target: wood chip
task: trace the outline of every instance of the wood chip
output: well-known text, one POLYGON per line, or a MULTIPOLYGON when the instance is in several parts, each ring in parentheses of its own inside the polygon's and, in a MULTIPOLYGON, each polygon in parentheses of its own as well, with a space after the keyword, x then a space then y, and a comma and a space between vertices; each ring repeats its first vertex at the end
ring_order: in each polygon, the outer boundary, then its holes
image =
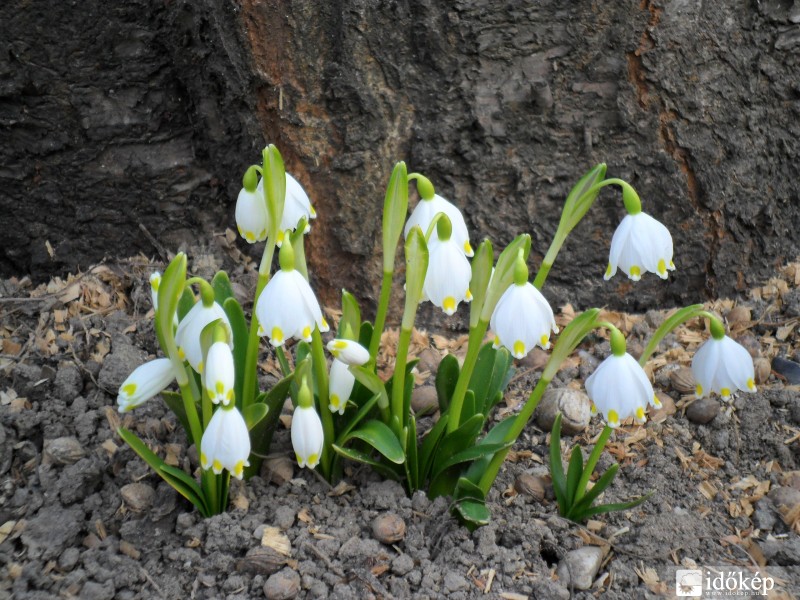
POLYGON ((262 546, 271 548, 277 552, 285 556, 291 556, 291 543, 288 537, 277 527, 268 526, 264 528, 261 541, 262 546))

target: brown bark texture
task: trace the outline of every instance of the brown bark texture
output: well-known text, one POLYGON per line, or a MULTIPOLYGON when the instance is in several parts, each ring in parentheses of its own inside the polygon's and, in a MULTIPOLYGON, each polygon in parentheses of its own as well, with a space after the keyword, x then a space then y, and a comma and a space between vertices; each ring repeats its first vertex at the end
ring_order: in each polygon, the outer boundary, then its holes
POLYGON ((0 8, 0 219, 0 272, 41 276, 87 266, 105 256, 155 255, 154 238, 170 250, 233 226, 233 211, 243 172, 267 142, 279 145, 289 171, 304 185, 320 213, 307 242, 313 279, 325 302, 334 303, 343 286, 369 301, 376 298, 380 267, 380 217, 387 177, 398 159, 430 177, 439 192, 463 208, 474 242, 489 236, 498 250, 521 231, 533 234, 532 272, 546 252, 570 186, 593 164, 607 162, 609 175, 628 179, 640 193, 644 210, 666 223, 674 235, 676 271, 666 283, 651 275, 634 285, 620 273, 608 283, 602 280, 612 233, 624 213, 618 192, 606 190, 567 242, 548 280, 546 294, 553 303, 573 302, 578 308, 600 305, 636 310, 735 295, 772 275, 776 267, 798 256, 800 216, 797 175, 800 128, 800 2, 769 0, 576 1, 499 2, 495 0, 454 1, 278 0, 100 1, 7 0, 0 8))

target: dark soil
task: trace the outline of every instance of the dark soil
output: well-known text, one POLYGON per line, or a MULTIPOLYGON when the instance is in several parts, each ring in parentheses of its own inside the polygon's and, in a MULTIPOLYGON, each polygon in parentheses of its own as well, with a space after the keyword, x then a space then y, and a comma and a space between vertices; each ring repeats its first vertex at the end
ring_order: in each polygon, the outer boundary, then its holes
MULTIPOLYGON (((652 498, 637 508, 596 518, 583 527, 560 518, 546 482, 547 434, 531 423, 515 447, 489 496, 492 523, 471 533, 450 516, 447 498, 429 499, 421 492, 408 497, 401 486, 353 465, 335 488, 308 471, 274 469, 233 488, 231 510, 204 521, 114 434, 116 388, 132 369, 155 353, 146 275, 155 267, 143 259, 97 267, 80 277, 33 289, 28 280, 0 280, 0 597, 24 599, 279 598, 653 598, 674 595, 674 568, 713 565, 753 566, 763 572, 780 567, 787 598, 800 587, 800 538, 797 533, 800 490, 800 407, 796 387, 767 369, 757 394, 740 394, 730 406, 712 403, 685 413, 690 398, 681 394, 671 363, 683 363, 705 334, 689 327, 668 338, 652 362, 657 390, 669 394, 677 406, 675 414, 655 415, 645 427, 620 428, 600 461, 600 471, 620 461, 620 474, 605 495, 605 502, 621 501, 653 490, 652 498), (596 546, 600 563, 590 590, 582 591, 564 581, 565 557, 577 548, 596 546), (376 518, 391 514, 406 530, 396 543, 381 543, 372 529, 376 518), (535 499, 518 480, 525 474, 545 477, 544 498, 535 499)), ((792 269, 742 303, 753 311, 730 326, 758 357, 794 360, 795 282, 792 269)), ((191 471, 198 467, 195 449, 184 449, 184 437, 174 417, 157 398, 121 418, 172 463, 191 471)), ((598 338, 561 371, 554 386, 577 388, 609 346, 598 338)), ((534 354, 519 366, 502 413, 515 410, 539 377, 534 354)), ((646 337, 661 316, 654 312, 645 316, 609 315, 628 331, 632 349, 646 337)), ((588 449, 601 427, 595 418, 588 429, 564 441, 588 449)), ((195 255, 193 270, 207 275, 220 265, 221 257, 195 255)), ((274 458, 292 456, 287 430, 281 427, 273 445, 274 458)), ((231 274, 244 298, 253 281, 240 266, 231 274)), ((263 383, 269 383, 271 359, 265 355, 263 383)), ((727 314, 733 303, 720 303, 715 308, 727 314)))

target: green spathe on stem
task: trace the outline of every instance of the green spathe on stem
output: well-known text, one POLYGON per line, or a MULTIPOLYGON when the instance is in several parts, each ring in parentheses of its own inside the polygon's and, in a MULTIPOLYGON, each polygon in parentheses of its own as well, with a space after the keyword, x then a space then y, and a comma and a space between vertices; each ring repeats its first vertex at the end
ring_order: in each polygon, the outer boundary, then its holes
POLYGON ((410 231, 407 237, 405 246, 406 280, 406 298, 401 328, 411 330, 414 323, 418 306, 422 296, 422 292, 428 265, 429 254, 421 228, 415 226, 410 231))
POLYGON ((284 164, 281 154, 275 146, 271 144, 262 151, 264 185, 269 221, 271 242, 275 243, 277 239, 284 208, 286 191, 286 176, 284 164))
POLYGON ((641 366, 644 366, 665 336, 682 324, 690 320, 699 316, 706 315, 714 317, 705 311, 702 304, 695 304, 683 308, 676 311, 671 315, 655 330, 638 361, 641 366))
POLYGON ((523 260, 527 261, 531 246, 531 238, 529 234, 521 234, 508 245, 499 256, 495 270, 490 282, 481 314, 480 320, 488 323, 496 305, 500 298, 514 281, 514 272, 517 260, 521 251, 523 260))
POLYGON ((404 228, 408 210, 408 178, 406 164, 402 161, 395 164, 386 191, 384 202, 382 230, 383 252, 383 273, 392 273, 394 270, 395 252, 404 228))
POLYGON ((471 264, 472 276, 470 283, 470 290, 473 296, 473 299, 470 306, 470 330, 474 329, 478 325, 486 296, 489 283, 492 276, 493 256, 493 249, 490 240, 485 239, 478 247, 471 264))
POLYGON ((243 177, 243 187, 247 192, 252 193, 256 192, 258 181, 258 177, 259 167, 253 165, 248 168, 243 177))
POLYGON ((431 181, 426 177, 419 173, 413 173, 408 176, 408 180, 416 180, 417 190, 421 199, 424 201, 429 201, 433 199, 435 195, 435 189, 431 181))
POLYGON ((286 239, 289 243, 283 243, 279 251, 279 262, 281 270, 289 272, 295 270, 295 252, 290 237, 290 232, 287 231, 286 239))

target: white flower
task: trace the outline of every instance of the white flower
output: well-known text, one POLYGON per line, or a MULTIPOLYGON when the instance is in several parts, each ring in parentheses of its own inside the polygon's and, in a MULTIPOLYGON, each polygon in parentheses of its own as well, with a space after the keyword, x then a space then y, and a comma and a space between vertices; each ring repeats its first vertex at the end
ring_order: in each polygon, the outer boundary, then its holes
POLYGON ((227 343, 219 341, 212 344, 207 353, 205 371, 203 375, 203 382, 209 397, 213 403, 230 404, 234 399, 235 366, 231 350, 227 343))
MULTIPOLYGON (((300 220, 304 217, 309 221, 316 218, 317 214, 311 203, 309 198, 299 182, 290 174, 286 172, 286 189, 284 206, 277 241, 279 247, 282 243, 286 230, 290 230, 294 231, 297 227, 300 220)), ((262 178, 257 187, 256 193, 262 199, 264 192, 262 178)), ((310 232, 310 225, 307 223, 304 233, 310 232)), ((268 224, 268 216, 265 222, 268 224)))
MULTIPOLYGON (((404 236, 407 237, 412 227, 419 225, 425 234, 429 226, 436 214, 443 212, 449 219, 452 226, 452 237, 468 258, 473 256, 474 252, 469 242, 469 235, 463 215, 457 207, 442 197, 435 194, 431 200, 421 199, 418 203, 405 226, 404 236)), ((428 242, 429 249, 439 241, 438 232, 434 229, 428 242)))
POLYGON ((653 387, 641 366, 629 353, 618 355, 611 355, 603 361, 586 381, 585 386, 594 408, 602 413, 607 424, 613 428, 617 428, 622 420, 632 417, 639 423, 645 423, 645 410, 649 404, 657 408, 661 405, 654 393, 653 387))
POLYGON ((158 271, 156 271, 151 274, 149 279, 151 290, 151 296, 153 308, 156 311, 158 307, 158 290, 160 285, 161 279, 161 273, 158 271))
POLYGON ((515 358, 521 359, 537 345, 545 349, 549 348, 550 332, 559 333, 552 310, 544 296, 528 281, 521 284, 513 283, 499 299, 490 320, 490 326, 495 334, 494 347, 505 346, 515 358))
POLYGON ((263 184, 259 186, 254 192, 249 192, 243 187, 238 195, 235 212, 235 218, 240 235, 251 244, 266 239, 269 225, 269 220, 263 192, 263 184))
POLYGON ((322 314, 319 304, 309 284, 298 270, 279 270, 272 278, 264 289, 258 300, 256 307, 256 315, 259 321, 259 335, 268 335, 270 343, 274 346, 282 346, 286 340, 293 337, 311 342, 314 325, 319 327, 320 332, 327 332, 329 328, 322 314))
POLYGON ((642 211, 635 215, 627 214, 614 233, 611 244, 609 262, 604 278, 608 280, 615 274, 618 267, 634 281, 638 281, 644 272, 653 272, 665 280, 668 276, 667 271, 676 269, 672 261, 673 253, 672 238, 667 228, 651 216, 642 211))
POLYGON ((220 408, 215 411, 202 437, 200 448, 200 461, 203 469, 210 469, 216 474, 220 474, 225 468, 235 477, 242 480, 244 467, 250 466, 248 459, 251 449, 249 433, 246 423, 240 412, 234 407, 229 408, 220 408))
POLYGON ((306 467, 312 469, 316 467, 319 462, 322 453, 324 441, 323 427, 319 416, 314 408, 298 406, 295 410, 292 418, 291 431, 292 444, 298 464, 301 468, 306 467))
POLYGON ((470 264, 454 236, 449 239, 432 244, 429 248, 429 262, 423 286, 423 300, 430 300, 435 305, 442 308, 448 316, 453 315, 461 301, 469 302, 472 298, 469 286, 472 274, 470 264))
POLYGON ((697 382, 696 393, 698 398, 712 392, 716 392, 725 399, 729 398, 733 392, 740 390, 751 392, 757 391, 754 380, 754 367, 752 359, 747 350, 728 336, 719 339, 711 338, 700 347, 695 354, 692 361, 692 371, 697 382))
POLYGON ((329 411, 344 414, 346 407, 355 383, 355 377, 350 371, 347 364, 335 358, 331 363, 329 382, 329 411))
POLYGON ((127 412, 140 405, 165 389, 175 378, 172 364, 169 358, 159 358, 146 363, 135 369, 121 385, 118 393, 117 402, 119 412, 127 412))
POLYGON ((370 356, 369 351, 358 343, 347 339, 338 338, 328 342, 327 347, 328 351, 337 359, 347 365, 355 365, 360 366, 369 361, 370 356))
POLYGON ((203 361, 203 356, 200 337, 203 330, 207 325, 218 319, 222 320, 228 332, 229 346, 233 349, 233 339, 229 319, 220 305, 215 302, 207 308, 202 301, 198 301, 180 322, 175 335, 175 340, 178 350, 179 359, 188 361, 196 372, 202 374, 204 366, 203 361))

